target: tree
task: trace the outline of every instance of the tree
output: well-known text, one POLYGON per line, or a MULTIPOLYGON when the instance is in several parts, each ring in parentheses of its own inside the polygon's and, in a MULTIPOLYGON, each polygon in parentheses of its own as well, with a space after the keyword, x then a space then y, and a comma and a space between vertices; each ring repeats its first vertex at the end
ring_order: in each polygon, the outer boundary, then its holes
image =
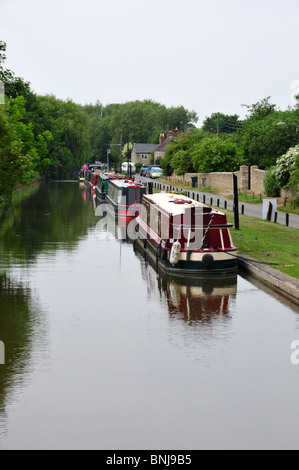
POLYGON ((47 131, 52 134, 53 138, 48 144, 50 164, 46 176, 54 178, 71 178, 75 170, 80 168, 86 159, 90 152, 87 129, 88 129, 88 117, 83 111, 81 107, 70 100, 67 101, 59 100, 54 96, 43 96, 37 97, 37 111, 43 132, 47 131))
POLYGON ((277 158, 285 153, 290 148, 297 144, 296 125, 278 126, 280 122, 297 123, 297 111, 292 111, 274 111, 261 118, 250 118, 244 121, 240 135, 240 146, 242 149, 245 164, 250 165, 257 165, 262 169, 267 169, 276 164, 277 158))
POLYGON ((216 134, 218 130, 218 122, 219 124, 219 130, 220 134, 225 133, 231 134, 235 132, 240 129, 242 123, 241 122, 238 115, 227 115, 220 113, 213 113, 211 116, 206 118, 203 123, 202 130, 208 132, 216 134))
POLYGON ((247 108, 247 109, 249 113, 247 116, 248 119, 261 120, 265 118, 276 111, 276 106, 275 104, 271 104, 270 101, 271 97, 269 96, 265 98, 254 104, 250 105, 243 104, 242 106, 247 108))
POLYGON ((195 145, 197 145, 202 139, 208 135, 208 134, 200 130, 194 130, 189 133, 182 134, 175 138, 171 140, 164 157, 161 162, 162 167, 165 175, 171 175, 175 171, 179 175, 189 172, 193 171, 192 151, 195 145))
POLYGON ((6 103, 5 106, 0 106, 0 195, 7 195, 12 192, 21 181, 25 174, 30 171, 32 163, 32 157, 29 155, 24 155, 24 145, 18 134, 17 124, 20 122, 20 118, 11 110, 10 103, 6 103))
POLYGON ((238 169, 241 162, 241 158, 238 147, 235 141, 231 137, 223 138, 218 138, 215 136, 210 136, 205 138, 200 142, 194 146, 192 153, 193 164, 196 171, 205 173, 208 172, 232 172, 238 169))
POLYGON ((29 82, 25 82, 22 78, 18 77, 11 71, 3 68, 4 63, 6 59, 6 50, 7 46, 4 41, 0 41, 0 80, 4 83, 5 89, 5 95, 10 98, 15 98, 20 95, 25 96, 29 95, 31 93, 30 86, 29 82))

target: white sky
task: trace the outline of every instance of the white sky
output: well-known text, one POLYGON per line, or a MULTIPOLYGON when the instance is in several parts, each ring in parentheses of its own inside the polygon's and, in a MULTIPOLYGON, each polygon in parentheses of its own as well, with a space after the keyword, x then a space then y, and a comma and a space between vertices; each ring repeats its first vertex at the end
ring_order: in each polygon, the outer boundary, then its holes
POLYGON ((82 104, 99 101, 105 105, 135 100, 152 99, 167 106, 183 106, 198 113, 200 125, 206 116, 216 111, 244 116, 246 110, 240 105, 254 103, 268 96, 283 110, 293 104, 292 94, 299 89, 299 0, 108 0, 0 0, 0 39, 8 43, 6 66, 30 83, 37 94, 53 94, 62 99, 70 98, 76 102, 82 104))

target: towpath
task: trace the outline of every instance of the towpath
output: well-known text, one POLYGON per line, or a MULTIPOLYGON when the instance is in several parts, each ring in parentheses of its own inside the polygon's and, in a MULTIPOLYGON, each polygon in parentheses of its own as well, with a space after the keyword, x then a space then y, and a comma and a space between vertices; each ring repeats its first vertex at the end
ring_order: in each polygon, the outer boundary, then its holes
MULTIPOLYGON (((158 189, 166 189, 178 191, 186 191, 188 195, 192 198, 213 206, 233 210, 234 203, 233 200, 229 199, 224 196, 212 194, 213 193, 203 193, 192 188, 186 189, 176 185, 165 184, 145 177, 136 176, 136 180, 145 183, 151 182, 155 185, 160 185, 158 189)), ((262 204, 254 204, 239 202, 239 209, 240 213, 244 213, 245 215, 262 219, 263 217, 263 208, 262 204)), ((288 214, 278 211, 277 214, 277 223, 295 228, 299 228, 299 216, 294 214, 288 214)))

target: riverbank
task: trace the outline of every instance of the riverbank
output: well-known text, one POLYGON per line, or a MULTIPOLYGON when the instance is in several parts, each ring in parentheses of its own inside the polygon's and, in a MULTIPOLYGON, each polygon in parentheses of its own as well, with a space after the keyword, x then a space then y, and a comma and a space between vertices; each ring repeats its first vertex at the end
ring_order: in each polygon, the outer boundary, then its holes
MULTIPOLYGON (((276 270, 294 278, 299 280, 299 255, 298 251, 299 241, 299 233, 298 229, 273 223, 253 217, 240 215, 240 229, 231 228, 231 232, 234 243, 238 248, 239 252, 256 259, 266 265, 270 266, 276 270)), ((234 216, 231 211, 226 210, 228 220, 233 223, 234 216)))
POLYGON ((264 284, 290 300, 299 306, 299 282, 298 280, 279 271, 275 269, 268 265, 259 262, 255 259, 243 253, 240 253, 239 260, 239 267, 241 271, 249 274, 264 284))
MULTIPOLYGON (((298 251, 299 241, 299 230, 291 227, 287 227, 251 217, 240 215, 240 230, 230 229, 234 243, 238 247, 239 257, 239 264, 240 270, 249 274, 297 304, 299 304, 299 255, 298 251)), ((230 211, 226 211, 229 222, 233 222, 233 215, 230 211)))

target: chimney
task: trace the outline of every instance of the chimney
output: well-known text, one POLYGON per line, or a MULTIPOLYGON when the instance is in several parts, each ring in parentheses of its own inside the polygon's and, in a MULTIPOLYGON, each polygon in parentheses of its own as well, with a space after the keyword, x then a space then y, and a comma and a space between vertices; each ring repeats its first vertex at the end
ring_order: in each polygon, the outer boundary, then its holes
POLYGON ((161 133, 159 139, 159 144, 162 145, 165 141, 165 134, 163 133, 161 133))

